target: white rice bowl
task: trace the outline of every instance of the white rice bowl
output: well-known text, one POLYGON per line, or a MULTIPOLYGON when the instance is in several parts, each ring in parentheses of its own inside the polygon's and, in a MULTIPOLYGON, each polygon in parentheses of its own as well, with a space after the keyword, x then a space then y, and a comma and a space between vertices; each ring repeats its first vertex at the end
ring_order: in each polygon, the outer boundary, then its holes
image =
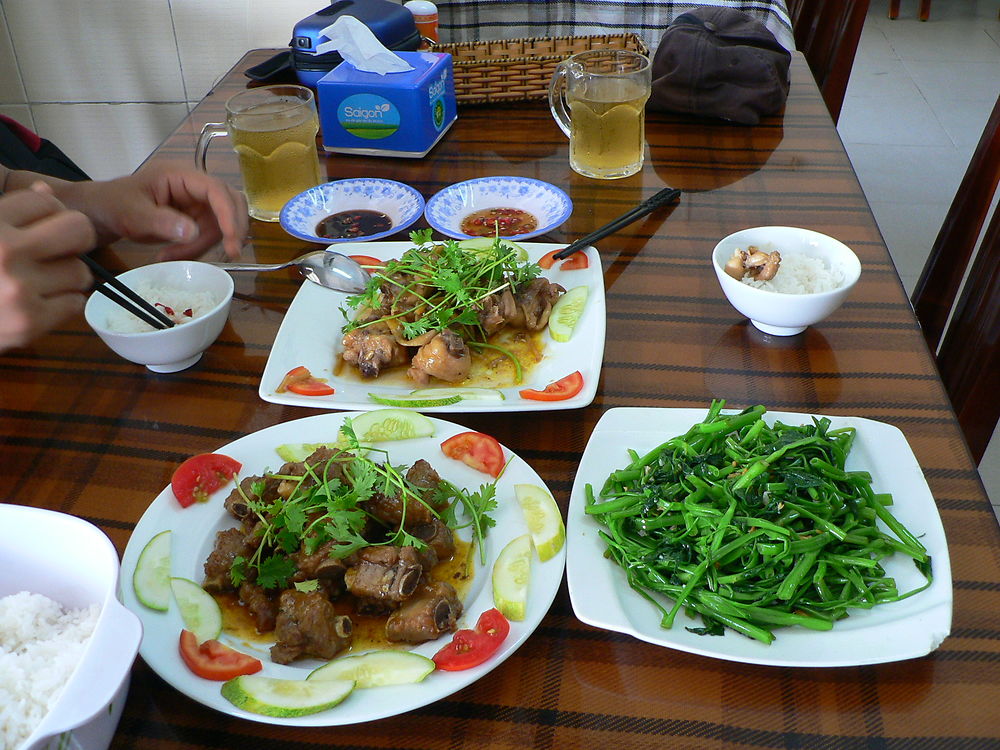
POLYGON ((17 748, 26 740, 57 701, 79 662, 96 625, 101 607, 96 604, 65 611, 60 604, 42 595, 24 591, 0 598, 0 743, 5 748, 17 748))
POLYGON ((752 325, 767 334, 778 336, 795 335, 828 317, 841 306, 860 277, 861 265, 855 253, 843 243, 824 234, 803 228, 780 226, 765 226, 741 230, 726 237, 717 244, 712 255, 712 263, 718 282, 731 305, 750 320, 752 325), (735 279, 725 271, 726 264, 738 249, 748 249, 751 245, 765 253, 776 251, 781 254, 781 262, 773 279, 764 282, 735 279))
POLYGON ((105 750, 110 744, 125 704, 131 668, 143 633, 138 618, 116 599, 120 565, 117 551, 108 537, 95 525, 69 514, 9 503, 0 503, 0 747, 4 750, 53 750, 58 747, 79 750, 105 750))
MULTIPOLYGON (((176 287, 155 284, 147 279, 134 285, 133 291, 148 302, 154 305, 178 325, 188 323, 202 316, 215 307, 221 300, 206 291, 191 291, 176 287), (190 311, 190 316, 185 311, 190 311)), ((106 323, 108 329, 115 332, 132 333, 154 331, 154 327, 128 312, 116 304, 109 311, 106 323)))

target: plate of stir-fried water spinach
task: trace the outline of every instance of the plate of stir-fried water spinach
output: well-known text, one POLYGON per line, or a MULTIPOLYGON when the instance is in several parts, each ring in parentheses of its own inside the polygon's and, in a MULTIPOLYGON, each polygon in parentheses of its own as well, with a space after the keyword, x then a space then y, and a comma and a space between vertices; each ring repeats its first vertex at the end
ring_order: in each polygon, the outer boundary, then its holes
POLYGON ((575 481, 568 519, 568 581, 574 611, 583 622, 684 651, 742 662, 788 666, 841 666, 887 662, 923 656, 935 649, 951 631, 952 587, 947 545, 936 506, 916 459, 899 429, 868 419, 766 411, 764 405, 734 411, 718 400, 707 409, 617 408, 605 413, 592 434, 575 481))

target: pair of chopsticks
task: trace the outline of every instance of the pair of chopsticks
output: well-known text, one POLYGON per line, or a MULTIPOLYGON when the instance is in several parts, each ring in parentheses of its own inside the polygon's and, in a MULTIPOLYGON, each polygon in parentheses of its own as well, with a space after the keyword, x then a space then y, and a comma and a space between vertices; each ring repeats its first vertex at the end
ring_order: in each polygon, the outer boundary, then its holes
POLYGON ((623 228, 629 224, 650 213, 657 208, 668 203, 675 202, 681 194, 681 190, 674 188, 664 188, 649 198, 643 201, 634 208, 611 222, 578 239, 552 257, 557 260, 561 260, 603 238, 623 228))
POLYGON ((96 276, 106 283, 95 285, 95 291, 99 292, 129 312, 155 328, 160 329, 172 328, 176 324, 152 304, 144 299, 89 256, 85 254, 80 257, 96 276), (115 290, 113 293, 109 286, 115 290))

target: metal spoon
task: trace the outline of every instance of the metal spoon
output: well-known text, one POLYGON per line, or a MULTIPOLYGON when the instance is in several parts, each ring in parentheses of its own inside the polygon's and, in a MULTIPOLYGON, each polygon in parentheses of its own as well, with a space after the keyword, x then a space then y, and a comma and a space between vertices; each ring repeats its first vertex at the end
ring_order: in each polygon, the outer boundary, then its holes
POLYGON ((228 271, 271 271, 297 266, 302 276, 315 283, 338 292, 357 293, 364 291, 370 279, 368 272, 354 260, 340 253, 330 251, 320 250, 307 253, 289 262, 272 264, 252 264, 216 262, 210 264, 228 271))

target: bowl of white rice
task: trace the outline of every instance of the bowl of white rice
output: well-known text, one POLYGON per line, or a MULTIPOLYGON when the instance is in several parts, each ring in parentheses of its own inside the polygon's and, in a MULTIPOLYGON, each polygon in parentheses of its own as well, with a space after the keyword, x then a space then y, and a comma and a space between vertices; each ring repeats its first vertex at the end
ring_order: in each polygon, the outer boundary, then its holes
POLYGON ((821 233, 802 228, 779 226, 748 228, 729 235, 719 242, 713 253, 713 266, 723 291, 734 308, 747 317, 756 328, 768 334, 782 336, 794 335, 825 319, 840 307, 860 277, 861 265, 855 253, 842 242, 821 233), (748 268, 740 279, 726 272, 726 265, 739 251, 764 254, 775 260, 764 279, 758 277, 755 269, 748 268))
POLYGON ((25 506, 0 503, 0 747, 12 750, 40 750, 58 747, 106 750, 116 729, 128 691, 130 671, 141 641, 142 627, 137 617, 117 601, 119 557, 109 538, 94 525, 71 515, 25 506))
POLYGON ((88 323, 105 343, 120 356, 158 373, 172 373, 191 367, 199 361, 204 351, 216 340, 227 321, 234 288, 233 281, 227 272, 210 264, 194 261, 169 261, 140 267, 120 274, 117 278, 176 323, 171 329, 155 329, 101 294, 92 293, 85 307, 85 317, 88 323))

